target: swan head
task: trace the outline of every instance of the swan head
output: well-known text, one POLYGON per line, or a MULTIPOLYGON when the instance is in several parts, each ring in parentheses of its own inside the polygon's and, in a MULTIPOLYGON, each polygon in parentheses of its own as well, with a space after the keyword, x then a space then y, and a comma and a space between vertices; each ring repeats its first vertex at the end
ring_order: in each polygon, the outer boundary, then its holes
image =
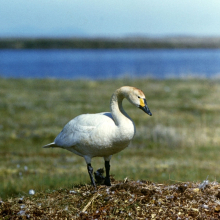
POLYGON ((150 116, 152 116, 152 114, 147 104, 147 102, 144 94, 141 90, 134 87, 124 86, 126 87, 122 87, 121 89, 124 95, 128 100, 128 101, 137 107, 141 109, 150 116))

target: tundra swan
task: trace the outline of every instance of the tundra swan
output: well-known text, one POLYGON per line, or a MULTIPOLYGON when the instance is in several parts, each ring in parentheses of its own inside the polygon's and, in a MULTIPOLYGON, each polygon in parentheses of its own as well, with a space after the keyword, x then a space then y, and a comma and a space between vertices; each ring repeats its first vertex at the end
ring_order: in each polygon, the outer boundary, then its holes
POLYGON ((87 163, 87 167, 91 182, 94 187, 96 186, 93 176, 93 169, 91 165, 91 159, 94 157, 103 157, 105 162, 106 177, 105 178, 105 185, 111 186, 109 173, 110 169, 110 160, 112 155, 119 152, 127 147, 135 134, 135 127, 134 123, 122 107, 122 102, 124 98, 137 107, 141 109, 146 113, 151 116, 152 114, 148 108, 144 93, 140 90, 134 87, 124 86, 115 91, 112 96, 110 102, 110 106, 111 112, 105 112, 93 114, 83 114, 76 117, 67 123, 52 143, 43 146, 43 148, 57 147, 65 149, 83 157, 87 163))

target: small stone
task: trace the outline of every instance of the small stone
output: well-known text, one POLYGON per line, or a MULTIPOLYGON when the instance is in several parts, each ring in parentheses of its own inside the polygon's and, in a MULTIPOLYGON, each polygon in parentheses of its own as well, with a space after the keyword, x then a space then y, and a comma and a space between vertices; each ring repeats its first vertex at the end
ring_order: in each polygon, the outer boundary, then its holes
POLYGON ((34 195, 35 193, 36 192, 32 189, 30 190, 29 191, 29 195, 34 195))

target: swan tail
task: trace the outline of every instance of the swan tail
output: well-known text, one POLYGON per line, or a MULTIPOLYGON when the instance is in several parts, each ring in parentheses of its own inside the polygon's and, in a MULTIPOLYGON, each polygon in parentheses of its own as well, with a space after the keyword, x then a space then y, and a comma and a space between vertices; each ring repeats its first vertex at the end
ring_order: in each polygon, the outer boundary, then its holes
POLYGON ((53 142, 51 143, 50 143, 42 147, 43 148, 50 148, 53 147, 51 148, 55 147, 59 147, 53 142))

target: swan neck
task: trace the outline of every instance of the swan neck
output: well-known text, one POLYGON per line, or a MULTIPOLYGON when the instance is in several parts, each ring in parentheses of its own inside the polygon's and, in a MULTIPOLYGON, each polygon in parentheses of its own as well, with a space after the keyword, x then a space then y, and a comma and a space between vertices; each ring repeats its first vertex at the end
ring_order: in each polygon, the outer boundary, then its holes
POLYGON ((120 90, 116 90, 114 94, 112 95, 111 102, 110 104, 111 108, 112 115, 114 119, 116 125, 120 125, 125 119, 129 119, 130 121, 130 118, 124 110, 122 104, 122 102, 125 97, 120 90))

